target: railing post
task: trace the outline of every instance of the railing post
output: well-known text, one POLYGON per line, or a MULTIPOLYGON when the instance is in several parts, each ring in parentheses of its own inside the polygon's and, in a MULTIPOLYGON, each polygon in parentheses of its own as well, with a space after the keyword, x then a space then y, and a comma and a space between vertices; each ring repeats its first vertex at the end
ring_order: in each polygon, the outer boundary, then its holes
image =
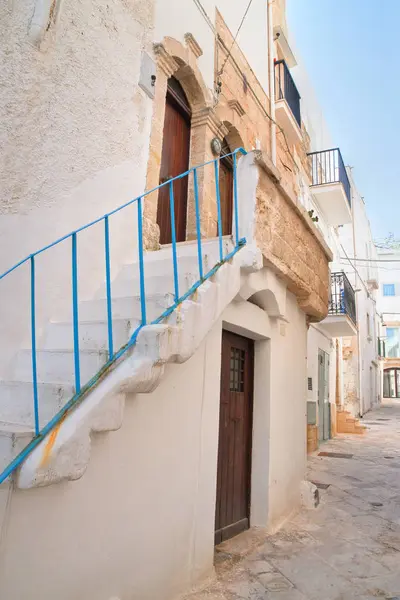
POLYGON ((234 153, 233 158, 233 165, 234 187, 234 210, 235 228, 236 248, 239 244, 239 227, 238 204, 238 196, 237 173, 237 155, 238 154, 234 153))
POLYGON ((108 341, 109 359, 110 361, 114 355, 113 346, 113 336, 112 313, 111 285, 110 258, 109 228, 109 217, 105 215, 104 221, 105 231, 104 229, 105 241, 105 259, 106 281, 107 310, 108 341))
POLYGON ((78 271, 77 262, 77 240, 76 231, 72 235, 72 285, 73 307, 73 330, 74 352, 75 378, 75 391, 77 395, 80 391, 81 388, 80 373, 79 338, 78 300, 78 276, 77 269, 78 271))
POLYGON ((223 259, 223 255, 222 234, 222 228, 221 205, 220 197, 219 176, 219 159, 215 159, 214 164, 215 181, 216 191, 217 208, 218 220, 218 227, 219 247, 220 261, 224 260, 223 259))
POLYGON ((35 259, 33 254, 30 258, 31 276, 31 334, 32 356, 33 397, 34 405, 34 422, 35 434, 38 435, 40 430, 39 416, 38 393, 37 370, 36 343, 36 325, 35 302, 35 259))
POLYGON ((172 251, 173 257, 174 283, 175 295, 175 302, 179 302, 179 291, 178 272, 177 257, 176 236, 175 221, 174 198, 173 181, 169 182, 170 198, 170 206, 171 228, 172 251))
POLYGON ((195 167, 193 170, 194 191, 195 201, 196 223, 197 240, 198 260, 199 272, 199 276, 202 281, 203 278, 203 262, 202 258, 201 237, 200 211, 199 204, 199 195, 197 174, 197 170, 195 167))
POLYGON ((144 262, 143 239, 142 210, 142 197, 140 197, 137 202, 138 236, 138 244, 139 266, 140 288, 141 314, 141 321, 143 326, 146 325, 147 320, 146 309, 145 285, 144 274, 144 262))

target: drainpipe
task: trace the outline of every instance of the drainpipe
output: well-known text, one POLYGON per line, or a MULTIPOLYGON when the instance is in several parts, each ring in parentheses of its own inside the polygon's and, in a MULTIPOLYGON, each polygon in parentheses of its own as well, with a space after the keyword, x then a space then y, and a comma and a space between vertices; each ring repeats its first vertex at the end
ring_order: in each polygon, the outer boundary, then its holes
MULTIPOLYGON (((360 407, 360 415, 362 416, 364 412, 363 400, 362 395, 362 364, 360 332, 360 313, 359 306, 360 308, 359 296, 360 292, 355 293, 356 302, 357 326, 357 343, 358 365, 358 382, 360 407)), ((356 260, 357 258, 356 234, 355 225, 355 198, 353 193, 352 195, 352 218, 353 240, 353 255, 356 260)), ((355 274, 356 288, 362 288, 362 281, 358 282, 359 276, 357 272, 355 274)))
POLYGON ((273 27, 272 4, 274 0, 267 0, 267 9, 268 35, 269 81, 270 111, 271 121, 270 131, 271 139, 271 157, 272 161, 275 166, 277 161, 276 154, 276 136, 275 113, 275 95, 274 91, 275 87, 274 41, 273 38, 273 27))

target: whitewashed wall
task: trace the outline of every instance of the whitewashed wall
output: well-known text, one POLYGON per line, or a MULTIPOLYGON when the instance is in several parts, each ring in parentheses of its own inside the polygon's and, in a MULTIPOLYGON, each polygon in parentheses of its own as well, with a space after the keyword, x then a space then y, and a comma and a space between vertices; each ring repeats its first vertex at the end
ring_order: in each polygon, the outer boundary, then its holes
POLYGON ((306 361, 306 328, 305 317, 292 294, 288 294, 286 302, 286 322, 270 319, 262 309, 248 302, 231 303, 194 356, 187 363, 167 366, 165 378, 153 393, 131 397, 127 400, 123 426, 119 431, 94 436, 89 468, 80 480, 27 491, 0 489, 0 597, 15 600, 32 597, 32 590, 40 590, 40 600, 109 600, 112 596, 124 600, 170 600, 203 577, 212 573, 214 553, 214 529, 220 394, 221 327, 255 339, 255 373, 252 469, 251 524, 274 528, 299 505, 300 482, 304 478, 306 458, 306 414, 305 391, 306 361))
MULTIPOLYGON (((35 45, 30 28, 31 18, 38 6, 47 4, 42 0, 23 0, 0 5, 1 38, 0 137, 1 155, 0 180, 0 273, 28 254, 138 195, 144 190, 152 102, 138 86, 142 49, 151 50, 153 13, 151 0, 129 3, 119 0, 109 3, 98 0, 91 2, 56 2, 60 9, 57 22, 51 25, 39 46, 35 45)), ((29 318, 28 290, 29 270, 24 267, 15 274, 0 282, 1 313, 0 326, 0 362, 2 366, 28 336, 29 318)), ((70 304, 70 244, 65 244, 38 259, 38 331, 45 320, 70 304)), ((82 296, 91 295, 104 277, 104 249, 101 227, 80 236, 80 289, 82 296)), ((133 211, 112 218, 112 261, 114 266, 133 256, 135 244, 135 219, 133 211)))
POLYGON ((358 261, 352 261, 356 268, 356 272, 345 258, 345 251, 350 258, 373 260, 377 258, 377 254, 367 213, 367 208, 357 188, 352 172, 348 169, 348 173, 352 187, 353 224, 346 225, 339 229, 339 238, 343 248, 341 254, 341 268, 346 272, 353 287, 357 290, 356 296, 358 327, 359 332, 358 339, 360 350, 357 360, 359 364, 359 378, 358 391, 360 399, 360 412, 364 413, 371 409, 377 402, 380 385, 379 380, 377 335, 377 322, 380 318, 377 314, 377 291, 368 288, 368 280, 380 280, 376 263, 365 263, 358 261))

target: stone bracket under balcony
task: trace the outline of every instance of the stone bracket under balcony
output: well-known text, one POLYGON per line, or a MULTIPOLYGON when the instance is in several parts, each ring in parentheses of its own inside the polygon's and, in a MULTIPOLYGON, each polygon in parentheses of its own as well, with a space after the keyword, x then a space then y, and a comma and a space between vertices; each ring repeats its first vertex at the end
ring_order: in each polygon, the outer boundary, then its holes
POLYGON ((346 314, 342 314, 334 315, 329 314, 320 324, 320 328, 322 328, 331 338, 342 337, 352 337, 357 335, 357 327, 350 318, 346 314))
POLYGON ((310 153, 312 176, 312 193, 317 203, 321 209, 330 225, 335 227, 340 225, 344 225, 352 222, 351 197, 351 188, 344 163, 339 148, 329 150, 310 153))

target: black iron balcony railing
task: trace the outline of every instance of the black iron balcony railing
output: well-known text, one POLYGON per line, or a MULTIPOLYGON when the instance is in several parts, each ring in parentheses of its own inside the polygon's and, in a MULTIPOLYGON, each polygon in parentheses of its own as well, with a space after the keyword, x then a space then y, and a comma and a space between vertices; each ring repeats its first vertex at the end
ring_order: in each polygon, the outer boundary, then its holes
POLYGON ((301 128, 300 96, 300 95, 285 61, 284 60, 275 61, 275 101, 285 99, 291 110, 291 111, 299 126, 301 128))
POLYGON ((342 183, 349 204, 351 207, 351 188, 346 169, 342 157, 339 147, 323 151, 309 153, 308 155, 311 159, 312 163, 312 185, 314 186, 337 183, 342 183))
POLYGON ((378 356, 381 358, 385 358, 386 356, 386 343, 384 338, 380 337, 378 337, 378 356))
POLYGON ((355 293, 353 288, 345 273, 342 272, 331 273, 331 296, 328 314, 331 315, 347 315, 356 325, 356 312, 355 293))

